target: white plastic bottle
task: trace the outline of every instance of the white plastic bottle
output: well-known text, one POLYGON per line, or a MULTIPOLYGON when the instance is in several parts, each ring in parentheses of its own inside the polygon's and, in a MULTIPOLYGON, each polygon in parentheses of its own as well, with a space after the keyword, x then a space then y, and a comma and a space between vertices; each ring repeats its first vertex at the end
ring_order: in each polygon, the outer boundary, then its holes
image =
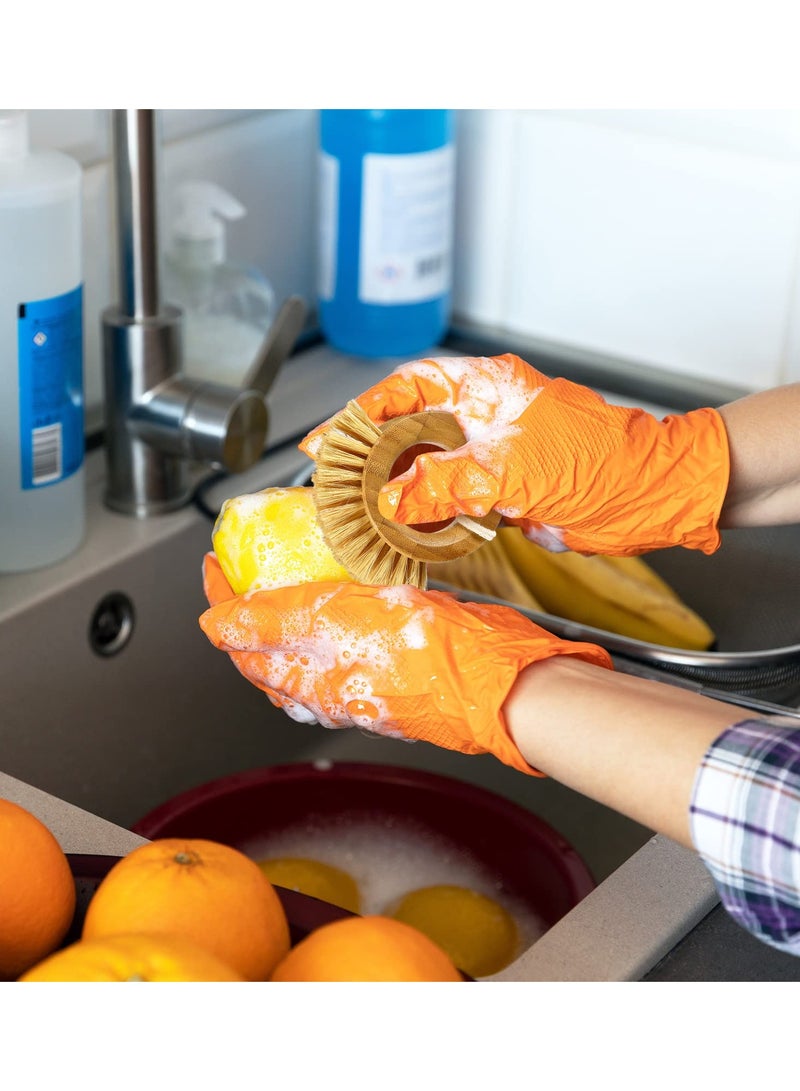
POLYGON ((259 270, 228 262, 226 255, 226 221, 239 219, 246 214, 245 206, 221 187, 208 181, 190 181, 178 186, 174 199, 175 214, 171 226, 171 238, 164 264, 165 298, 183 311, 183 346, 184 368, 189 376, 238 386, 246 374, 275 316, 275 294, 269 281, 259 270))
POLYGON ((27 119, 25 111, 1 111, 0 122, 0 573, 19 572, 52 564, 73 552, 83 539, 85 524, 82 260, 81 231, 82 172, 78 163, 61 152, 30 150, 27 119))

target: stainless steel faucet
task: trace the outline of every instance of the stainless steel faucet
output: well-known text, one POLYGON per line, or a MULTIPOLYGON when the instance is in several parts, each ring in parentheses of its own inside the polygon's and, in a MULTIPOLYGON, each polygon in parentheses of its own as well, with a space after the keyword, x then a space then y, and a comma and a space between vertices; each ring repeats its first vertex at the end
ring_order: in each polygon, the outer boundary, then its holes
POLYGON ((157 223, 159 147, 154 110, 112 110, 112 127, 119 303, 106 309, 102 316, 107 474, 105 504, 116 511, 140 517, 175 510, 190 501, 200 462, 240 473, 255 463, 265 450, 269 420, 266 396, 280 366, 291 351, 306 319, 306 303, 298 296, 285 300, 240 389, 192 378, 183 373, 181 310, 162 302, 159 286, 159 260, 157 223))

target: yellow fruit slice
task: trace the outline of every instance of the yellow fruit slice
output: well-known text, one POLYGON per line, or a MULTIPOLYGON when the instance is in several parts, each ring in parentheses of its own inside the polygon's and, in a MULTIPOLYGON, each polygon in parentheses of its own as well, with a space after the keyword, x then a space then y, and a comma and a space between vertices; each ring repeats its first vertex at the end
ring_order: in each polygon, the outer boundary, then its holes
POLYGON ((326 581, 355 582, 347 570, 337 561, 324 540, 318 521, 310 487, 269 488, 253 494, 244 494, 225 501, 218 516, 212 535, 212 545, 224 574, 236 595, 259 589, 268 590, 310 582, 326 581))
POLYGON ((352 876, 338 867, 313 859, 302 857, 282 857, 257 861, 259 866, 273 884, 311 896, 355 913, 360 912, 360 894, 358 886, 352 876))
POLYGON ((426 935, 445 951, 459 968, 475 979, 496 973, 510 963, 516 955, 519 941, 516 923, 510 913, 494 899, 468 888, 449 884, 440 884, 417 889, 405 894, 387 914, 414 927, 426 935))

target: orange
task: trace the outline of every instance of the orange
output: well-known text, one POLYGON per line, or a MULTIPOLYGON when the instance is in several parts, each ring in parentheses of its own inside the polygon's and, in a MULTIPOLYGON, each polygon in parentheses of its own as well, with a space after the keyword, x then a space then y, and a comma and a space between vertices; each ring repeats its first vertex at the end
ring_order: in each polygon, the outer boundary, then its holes
POLYGON ((6 799, 0 799, 0 980, 12 980, 55 949, 67 933, 73 918, 76 902, 76 888, 68 860, 57 839, 44 823, 23 807, 6 799))
POLYGON ((311 487, 270 487, 256 493, 241 495, 224 501, 212 533, 213 550, 234 593, 239 594, 252 590, 268 590, 315 581, 353 582, 353 578, 338 562, 327 545, 318 521, 311 487))
POLYGON ((273 884, 308 895, 355 913, 360 910, 360 895, 357 883, 349 873, 331 864, 305 857, 278 857, 259 860, 258 865, 273 884))
POLYGON ((101 882, 87 908, 83 930, 84 939, 97 939, 116 934, 134 932, 172 934, 190 939, 221 959, 248 980, 265 980, 288 950, 290 939, 287 918, 278 894, 256 863, 237 849, 206 839, 161 838, 140 846, 116 863, 101 882))
POLYGON ((448 955, 424 934, 407 924, 379 915, 344 918, 317 928, 295 945, 273 971, 271 980, 278 982, 354 982, 358 981, 383 982, 453 982, 465 980, 448 955))
POLYGON ((459 885, 441 884, 417 889, 405 894, 390 911, 390 915, 419 929, 446 951, 458 967, 476 979, 498 972, 512 961, 518 949, 518 931, 514 919, 501 904, 484 894, 459 885))
POLYGON ((94 940, 80 940, 44 959, 19 978, 23 982, 63 982, 170 981, 195 982, 244 981, 242 977, 227 964, 205 949, 182 937, 162 935, 122 934, 94 940))

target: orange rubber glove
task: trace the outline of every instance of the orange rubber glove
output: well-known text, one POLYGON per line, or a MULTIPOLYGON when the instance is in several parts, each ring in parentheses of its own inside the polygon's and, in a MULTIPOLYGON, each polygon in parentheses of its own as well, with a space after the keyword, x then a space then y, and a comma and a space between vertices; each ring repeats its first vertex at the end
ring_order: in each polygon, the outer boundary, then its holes
POLYGON ((506 730, 502 708, 519 672, 532 662, 555 655, 573 655, 611 669, 610 655, 597 645, 560 640, 508 607, 462 603, 446 593, 420 590, 407 585, 389 588, 330 582, 310 583, 234 596, 213 552, 204 558, 204 589, 211 606, 200 618, 200 626, 215 647, 228 653, 240 672, 297 722, 317 722, 328 728, 360 727, 382 735, 410 740, 422 739, 444 748, 469 754, 492 753, 502 762, 528 774, 541 775, 525 761, 506 730))
MULTIPOLYGON (((717 525, 729 478, 729 449, 724 425, 717 411, 709 407, 659 420, 643 410, 610 405, 592 390, 563 379, 550 379, 513 354, 506 356, 426 359, 404 364, 356 399, 375 423, 427 409, 446 409, 456 415, 468 442, 456 451, 419 455, 410 469, 382 488, 379 500, 381 514, 398 522, 416 524, 450 519, 459 514, 482 516, 493 508, 530 538, 549 549, 623 556, 676 545, 712 553, 721 545, 717 525)), ((313 458, 328 422, 308 434, 300 447, 313 458)))

